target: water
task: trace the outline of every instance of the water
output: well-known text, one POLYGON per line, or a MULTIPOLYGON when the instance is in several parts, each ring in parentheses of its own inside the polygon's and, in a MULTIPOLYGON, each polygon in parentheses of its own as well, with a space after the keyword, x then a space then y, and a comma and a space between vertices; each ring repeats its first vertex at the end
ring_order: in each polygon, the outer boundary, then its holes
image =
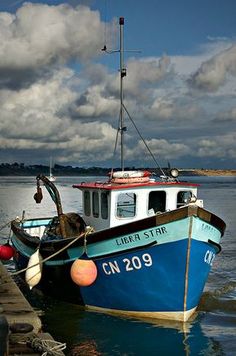
MULTIPOLYGON (((140 321, 85 311, 78 306, 57 301, 50 298, 41 296, 36 290, 30 293, 26 287, 22 286, 24 293, 33 305, 44 312, 42 319, 45 331, 47 331, 58 341, 67 343, 66 356, 84 355, 158 355, 162 356, 175 355, 236 355, 236 212, 236 177, 190 177, 192 181, 200 183, 199 198, 204 200, 205 208, 215 213, 223 219, 227 225, 226 233, 222 241, 222 251, 216 258, 202 297, 196 317, 184 325, 180 323, 151 321, 140 321)), ((55 214, 55 208, 47 192, 44 192, 44 198, 41 204, 37 205, 33 199, 35 190, 35 177, 0 177, 0 227, 17 216, 21 216, 24 209, 26 217, 50 216, 55 214)), ((57 179, 56 184, 61 194, 62 203, 65 212, 74 211, 81 212, 81 195, 79 191, 71 188, 72 184, 87 180, 89 177, 62 177, 57 179)), ((9 235, 9 226, 0 230, 1 242, 6 241, 9 235)), ((15 269, 11 262, 7 266, 10 271, 15 269)), ((96 179, 101 180, 101 176, 96 179)))

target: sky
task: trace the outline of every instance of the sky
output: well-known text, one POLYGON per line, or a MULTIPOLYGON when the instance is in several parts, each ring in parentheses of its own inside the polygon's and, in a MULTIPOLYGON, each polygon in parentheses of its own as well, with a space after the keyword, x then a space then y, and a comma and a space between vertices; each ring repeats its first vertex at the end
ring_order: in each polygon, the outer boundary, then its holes
POLYGON ((0 0, 0 163, 49 164, 50 156, 57 165, 116 167, 120 165, 119 149, 114 153, 119 116, 119 52, 107 53, 101 50, 105 44, 109 51, 119 50, 119 17, 124 17, 124 59, 127 75, 124 79, 124 103, 131 119, 125 114, 125 166, 152 167, 156 165, 143 142, 143 138, 160 166, 166 167, 169 162, 171 166, 182 168, 235 169, 236 155, 236 0, 230 0, 102 0, 40 1, 0 0), (135 130, 132 120, 141 134, 142 139, 135 130))

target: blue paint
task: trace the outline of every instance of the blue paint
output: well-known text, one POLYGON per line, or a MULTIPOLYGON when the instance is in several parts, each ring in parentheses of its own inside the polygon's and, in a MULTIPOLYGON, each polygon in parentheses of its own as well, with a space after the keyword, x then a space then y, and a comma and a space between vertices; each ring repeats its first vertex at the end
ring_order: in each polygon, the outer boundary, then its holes
MULTIPOLYGON (((95 261, 98 271, 98 276, 93 285, 81 288, 81 293, 85 304, 97 307, 126 311, 145 312, 181 312, 195 308, 198 304, 201 296, 216 253, 215 247, 211 244, 207 243, 208 239, 218 243, 220 239, 220 232, 209 224, 196 217, 192 217, 192 235, 190 244, 189 265, 187 270, 190 218, 187 218, 133 233, 129 235, 121 235, 110 239, 86 245, 87 257, 95 261), (154 243, 151 247, 150 243, 154 243), (186 272, 188 275, 186 280, 186 272)), ((45 263, 51 268, 71 263, 78 258, 84 258, 85 246, 72 246, 67 249, 68 259, 51 259, 45 263)), ((34 251, 12 236, 13 243, 21 255, 29 258, 34 251)), ((40 221, 34 221, 30 226, 39 226, 40 221)))
POLYGON ((51 218, 48 218, 44 219, 40 219, 28 220, 24 222, 22 226, 25 228, 39 227, 43 226, 47 226, 50 222, 53 219, 51 218))
MULTIPOLYGON (((81 288, 81 293, 84 300, 85 304, 104 308, 131 311, 161 312, 166 311, 184 311, 184 305, 185 277, 188 239, 168 244, 158 245, 142 250, 135 251, 110 258, 95 259, 98 270, 98 277, 94 284, 88 287, 81 288), (131 261, 138 258, 142 263, 142 267, 139 269, 134 268, 128 272, 125 258, 131 261), (143 262, 143 255, 150 254, 152 261, 152 265, 148 268, 143 262), (113 264, 117 269, 112 268, 113 264)), ((197 241, 193 241, 192 247, 194 251, 190 255, 190 282, 188 287, 187 310, 197 306, 211 266, 203 260, 208 249, 212 248, 207 244, 197 241)))

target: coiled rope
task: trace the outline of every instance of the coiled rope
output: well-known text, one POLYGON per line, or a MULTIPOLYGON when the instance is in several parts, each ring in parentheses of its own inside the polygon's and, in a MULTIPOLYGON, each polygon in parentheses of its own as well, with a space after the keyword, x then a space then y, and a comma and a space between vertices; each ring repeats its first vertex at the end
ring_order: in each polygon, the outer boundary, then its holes
POLYGON ((31 347, 36 351, 38 351, 42 352, 43 350, 43 354, 40 356, 60 356, 63 354, 60 352, 66 349, 66 344, 52 340, 42 339, 35 337, 31 342, 31 347))
POLYGON ((43 339, 39 337, 36 333, 31 332, 23 335, 19 333, 11 334, 9 339, 10 343, 26 344, 30 347, 35 351, 43 352, 41 356, 61 356, 65 354, 61 352, 66 349, 66 343, 62 343, 51 339, 43 339))

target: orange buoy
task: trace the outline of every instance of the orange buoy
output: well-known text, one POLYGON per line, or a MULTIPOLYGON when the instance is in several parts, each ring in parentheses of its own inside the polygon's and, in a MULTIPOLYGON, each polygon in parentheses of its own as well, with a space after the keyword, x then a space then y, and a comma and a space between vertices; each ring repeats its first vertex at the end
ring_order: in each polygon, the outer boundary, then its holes
POLYGON ((95 264, 92 260, 77 259, 72 264, 70 272, 73 282, 80 286, 84 286, 83 287, 91 285, 96 279, 97 275, 97 268, 95 264))
POLYGON ((13 247, 7 243, 8 244, 2 245, 0 245, 0 259, 3 260, 8 260, 12 258, 14 254, 15 251, 13 247))

